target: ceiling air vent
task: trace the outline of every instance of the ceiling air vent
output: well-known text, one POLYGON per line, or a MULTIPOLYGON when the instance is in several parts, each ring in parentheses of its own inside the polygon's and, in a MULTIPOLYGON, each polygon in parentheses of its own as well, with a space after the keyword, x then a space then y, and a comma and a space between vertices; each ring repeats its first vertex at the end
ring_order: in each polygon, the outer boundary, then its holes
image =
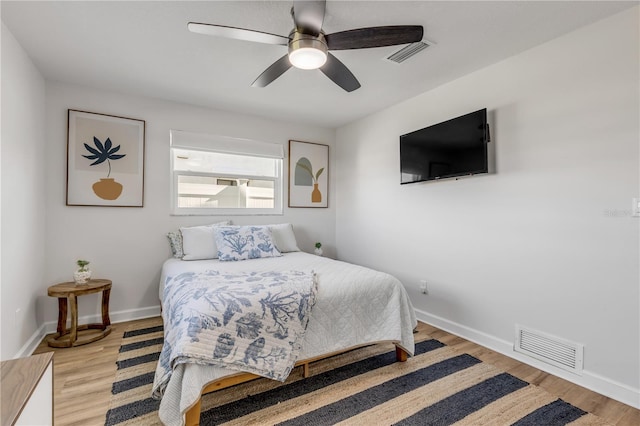
POLYGON ((386 58, 388 60, 397 63, 401 63, 410 58, 431 45, 431 44, 424 41, 413 43, 406 46, 386 58))
POLYGON ((583 367, 583 355, 584 349, 583 345, 562 339, 543 333, 516 325, 516 341, 514 346, 514 350, 555 366, 581 375, 583 367))

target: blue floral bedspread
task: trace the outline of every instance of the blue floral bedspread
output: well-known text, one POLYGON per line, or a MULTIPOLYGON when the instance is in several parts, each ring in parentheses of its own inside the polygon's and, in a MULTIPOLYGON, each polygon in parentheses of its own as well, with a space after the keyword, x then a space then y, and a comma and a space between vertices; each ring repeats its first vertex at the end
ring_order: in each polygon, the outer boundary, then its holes
POLYGON ((201 273, 183 273, 168 280, 164 290, 163 315, 165 331, 164 343, 156 371, 152 395, 160 398, 175 366, 181 363, 211 364, 235 370, 248 372, 281 381, 286 379, 297 360, 317 291, 314 272, 291 271, 279 272, 246 272, 227 274, 216 271, 208 271, 201 273))

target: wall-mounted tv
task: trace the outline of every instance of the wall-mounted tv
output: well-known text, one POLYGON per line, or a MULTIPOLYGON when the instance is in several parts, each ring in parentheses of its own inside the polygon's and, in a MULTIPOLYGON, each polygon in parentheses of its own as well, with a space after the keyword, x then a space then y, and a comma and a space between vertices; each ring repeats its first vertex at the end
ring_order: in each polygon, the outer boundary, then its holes
POLYGON ((488 173, 488 153, 489 131, 487 123, 487 109, 482 109, 477 111, 455 118, 400 136, 400 156, 401 184, 405 184, 454 177, 484 173, 488 173))

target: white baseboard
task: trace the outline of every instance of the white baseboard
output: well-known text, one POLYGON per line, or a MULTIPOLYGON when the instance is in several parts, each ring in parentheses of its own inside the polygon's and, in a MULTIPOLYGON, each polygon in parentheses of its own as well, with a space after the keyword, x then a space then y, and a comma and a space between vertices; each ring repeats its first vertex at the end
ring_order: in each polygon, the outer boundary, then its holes
MULTIPOLYGON (((19 350, 13 358, 21 358, 30 356, 34 351, 47 333, 45 330, 46 328, 46 324, 42 324, 36 331, 19 350)), ((57 326, 57 321, 54 326, 54 332, 57 326)))
POLYGON ((513 351, 513 342, 506 341, 480 331, 420 310, 416 310, 416 315, 419 320, 490 349, 568 381, 636 408, 640 409, 640 389, 635 389, 629 386, 588 371, 584 369, 580 376, 513 351))
MULTIPOLYGON (((160 305, 150 307, 113 312, 108 313, 112 324, 116 323, 153 317, 160 316, 160 305)), ((57 321, 44 322, 33 335, 27 341, 13 358, 19 358, 31 355, 43 339, 47 334, 56 332, 57 326, 57 321)), ((101 315, 92 315, 78 318, 78 324, 97 323, 101 323, 102 319, 101 315)))

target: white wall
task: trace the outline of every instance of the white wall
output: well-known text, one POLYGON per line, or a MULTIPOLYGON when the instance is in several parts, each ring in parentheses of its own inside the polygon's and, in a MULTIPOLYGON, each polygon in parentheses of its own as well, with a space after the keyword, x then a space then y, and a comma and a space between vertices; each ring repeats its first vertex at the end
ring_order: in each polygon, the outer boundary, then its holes
POLYGON ((1 118, 1 192, 2 196, 0 229, 2 236, 1 242, 0 305, 1 317, 0 336, 1 346, 0 359, 12 359, 38 328, 36 321, 36 296, 42 293, 44 282, 44 272, 45 255, 44 246, 45 222, 44 215, 46 191, 45 184, 45 174, 46 164, 45 149, 47 141, 45 130, 45 81, 20 45, 3 23, 1 33, 2 71, 1 96, 2 109, 1 118))
MULTIPOLYGON (((113 279, 110 303, 111 321, 120 321, 140 315, 158 313, 158 288, 161 264, 171 255, 165 234, 182 226, 210 223, 230 218, 236 224, 289 222, 293 224, 301 249, 311 252, 315 241, 323 241, 331 254, 335 253, 335 202, 331 193, 327 209, 288 209, 285 184, 285 215, 225 217, 201 216, 180 217, 170 215, 169 130, 174 129, 251 139, 283 144, 288 153, 288 140, 293 139, 328 144, 332 156, 335 136, 335 130, 294 123, 280 122, 147 98, 137 97, 47 81, 46 96, 47 170, 46 225, 46 270, 40 294, 44 294, 39 301, 40 323, 56 321, 57 301, 46 296, 45 286, 72 279, 76 258, 90 259, 93 276, 113 279), (65 206, 67 115, 68 108, 146 120, 145 181, 144 208, 65 206)), ((79 314, 87 316, 99 314, 99 295, 88 295, 79 299, 79 314)), ((334 180, 330 169, 331 188, 334 180)))
POLYGON ((547 370, 633 405, 640 406, 639 217, 631 217, 631 197, 639 197, 639 11, 637 7, 506 60, 337 130, 337 245, 339 258, 384 270, 398 276, 407 287, 420 318, 511 355, 517 323, 585 345, 584 375, 580 376, 551 368, 547 370), (490 110, 497 174, 400 186, 399 135, 485 107, 490 110), (429 295, 419 293, 419 279, 428 280, 429 295))

